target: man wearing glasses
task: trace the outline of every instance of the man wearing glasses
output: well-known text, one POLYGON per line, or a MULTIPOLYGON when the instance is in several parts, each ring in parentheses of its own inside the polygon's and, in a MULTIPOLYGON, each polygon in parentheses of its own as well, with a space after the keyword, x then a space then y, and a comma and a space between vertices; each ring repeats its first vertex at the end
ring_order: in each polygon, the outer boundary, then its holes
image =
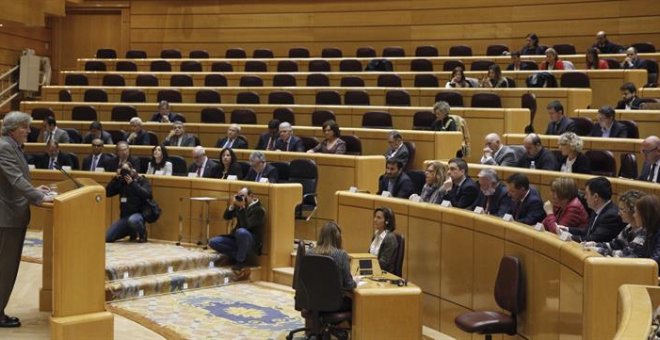
POLYGON ((601 107, 598 111, 597 116, 598 123, 593 126, 592 130, 590 135, 594 137, 627 138, 628 135, 626 126, 620 123, 615 120, 615 110, 610 106, 606 106, 601 107))
POLYGON ((643 140, 642 145, 642 150, 645 160, 639 180, 656 183, 660 183, 660 149, 659 151, 660 143, 660 139, 658 136, 652 135, 643 140))
POLYGON ((104 145, 103 141, 98 138, 92 140, 91 144, 92 148, 92 153, 83 160, 82 170, 87 171, 97 172, 101 172, 105 171, 106 162, 110 161, 113 156, 103 153, 104 145))

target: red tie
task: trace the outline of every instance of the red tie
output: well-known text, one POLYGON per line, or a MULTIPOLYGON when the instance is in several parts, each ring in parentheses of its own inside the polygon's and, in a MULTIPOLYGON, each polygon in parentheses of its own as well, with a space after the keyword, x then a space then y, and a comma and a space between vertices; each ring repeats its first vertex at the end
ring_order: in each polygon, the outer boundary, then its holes
POLYGON ((197 172, 197 177, 201 177, 201 175, 202 167, 200 167, 202 166, 198 167, 197 172))

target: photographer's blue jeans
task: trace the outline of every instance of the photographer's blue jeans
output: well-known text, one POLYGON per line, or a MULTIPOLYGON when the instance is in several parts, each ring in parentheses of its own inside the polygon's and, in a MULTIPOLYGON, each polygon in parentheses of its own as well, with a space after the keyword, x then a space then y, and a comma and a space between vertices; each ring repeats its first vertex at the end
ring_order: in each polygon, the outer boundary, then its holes
POLYGON ((209 247, 222 254, 226 255, 236 262, 241 263, 245 262, 248 255, 254 248, 254 239, 250 231, 244 228, 237 228, 233 236, 218 236, 214 237, 209 240, 209 247))
POLYGON ((116 241, 127 236, 131 236, 134 237, 140 235, 144 232, 144 219, 141 213, 135 213, 126 218, 122 218, 116 221, 111 225, 106 234, 106 242, 111 243, 116 241))

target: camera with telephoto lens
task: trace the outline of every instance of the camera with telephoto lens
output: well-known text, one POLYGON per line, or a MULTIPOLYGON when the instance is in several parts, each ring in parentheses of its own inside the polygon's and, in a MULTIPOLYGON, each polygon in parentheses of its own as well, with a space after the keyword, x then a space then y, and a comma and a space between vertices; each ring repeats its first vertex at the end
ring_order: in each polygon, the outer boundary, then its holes
POLYGON ((120 171, 120 175, 123 179, 125 176, 129 176, 131 175, 131 171, 128 169, 121 169, 120 171))
POLYGON ((243 196, 241 195, 235 195, 235 200, 239 202, 242 202, 243 200, 243 196))

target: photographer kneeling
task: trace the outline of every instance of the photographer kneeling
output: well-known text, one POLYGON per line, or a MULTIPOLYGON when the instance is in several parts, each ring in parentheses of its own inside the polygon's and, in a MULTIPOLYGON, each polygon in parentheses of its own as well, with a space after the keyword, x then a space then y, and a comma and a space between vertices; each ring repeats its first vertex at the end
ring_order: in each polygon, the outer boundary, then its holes
POLYGON ((138 239, 140 243, 148 241, 142 211, 148 200, 152 198, 152 192, 151 187, 147 179, 143 176, 139 175, 130 162, 124 162, 117 171, 117 175, 109 182, 106 188, 106 197, 112 197, 116 195, 120 195, 120 219, 116 221, 111 225, 106 234, 106 242, 110 243, 130 235, 130 240, 138 239))
POLYGON ((228 256, 230 261, 234 262, 232 269, 237 271, 241 270, 246 266, 245 262, 249 254, 253 252, 257 253, 262 241, 262 232, 265 220, 266 212, 260 202, 249 188, 243 187, 232 199, 223 216, 225 220, 237 219, 236 224, 229 235, 223 235, 214 237, 209 240, 209 247, 224 255, 228 256))

